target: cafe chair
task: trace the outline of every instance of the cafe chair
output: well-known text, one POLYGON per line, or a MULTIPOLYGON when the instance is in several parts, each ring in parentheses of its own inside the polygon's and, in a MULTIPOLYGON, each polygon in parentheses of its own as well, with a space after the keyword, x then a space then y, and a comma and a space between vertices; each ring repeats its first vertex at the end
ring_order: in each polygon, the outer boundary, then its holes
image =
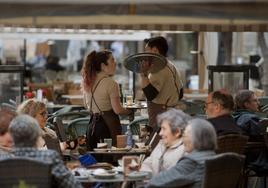
POLYGON ((266 180, 268 176, 268 136, 267 127, 268 129, 267 119, 265 119, 261 121, 260 120, 259 125, 262 126, 262 132, 260 135, 260 142, 248 142, 247 147, 246 147, 248 155, 247 154, 248 159, 248 163, 246 167, 247 167, 245 171, 245 185, 247 186, 249 177, 255 177, 255 181, 252 187, 255 188, 257 185, 259 180, 262 179, 262 187, 265 188, 267 187, 267 180, 266 180))
POLYGON ((16 106, 12 104, 3 102, 2 104, 1 102, 1 108, 3 109, 7 109, 12 111, 16 111, 16 106))
POLYGON ((180 102, 182 106, 183 111, 186 113, 191 115, 192 116, 200 115, 205 114, 205 109, 204 111, 205 103, 206 102, 199 100, 181 100, 180 102))
POLYGON ((268 118, 263 118, 265 119, 260 120, 258 124, 259 127, 260 125, 260 130, 262 135, 264 135, 268 133, 268 118))
POLYGON ((266 96, 262 97, 259 97, 258 99, 260 106, 264 106, 268 105, 268 97, 266 96))
POLYGON ((245 158, 243 155, 241 155, 234 153, 228 152, 230 153, 225 153, 219 154, 210 158, 206 160, 204 165, 205 167, 204 175, 202 184, 202 188, 238 188, 242 179, 243 169, 245 158))
POLYGON ((86 117, 82 118, 78 118, 70 122, 67 127, 67 131, 71 137, 71 139, 77 139, 78 137, 86 135, 87 129, 89 124, 90 118, 91 117, 86 117))
POLYGON ((246 187, 248 183, 248 178, 251 177, 255 177, 255 181, 253 186, 251 187, 256 188, 258 182, 261 178, 263 180, 262 183, 262 187, 264 188, 268 187, 267 186, 266 180, 268 176, 268 154, 266 149, 265 151, 261 152, 256 160, 257 161, 255 161, 251 163, 246 166, 245 175, 245 183, 246 187))
POLYGON ((57 135, 60 141, 63 142, 67 141, 67 137, 65 128, 61 118, 59 117, 55 117, 53 121, 54 128, 57 135))
POLYGON ((47 120, 47 122, 52 123, 55 117, 59 117, 63 120, 73 120, 75 119, 89 116, 89 112, 87 111, 71 111, 71 108, 73 107, 68 106, 68 108, 65 108, 65 106, 62 110, 61 108, 62 111, 57 111, 57 112, 52 114, 47 120))
POLYGON ((50 136, 47 135, 43 136, 43 138, 48 149, 54 150, 58 152, 60 154, 62 154, 59 141, 57 138, 53 138, 50 136))
POLYGON ((65 106, 62 108, 53 113, 52 115, 55 115, 53 116, 63 114, 71 111, 72 109, 72 107, 68 105, 69 106, 65 106))
POLYGON ((218 148, 216 151, 216 153, 220 154, 218 153, 232 152, 240 154, 242 154, 244 153, 244 149, 246 145, 248 140, 248 136, 237 134, 226 134, 228 135, 224 135, 220 136, 217 138, 218 148))
POLYGON ((148 117, 142 117, 137 119, 136 119, 131 122, 130 122, 129 126, 131 131, 133 135, 140 135, 140 124, 145 124, 145 126, 148 126, 148 117))
POLYGON ((11 158, 0 160, 0 187, 3 188, 26 187, 50 188, 52 187, 51 165, 48 163, 40 161, 37 161, 33 159, 27 158, 17 157, 13 157, 15 158, 11 158))
POLYGON ((260 111, 266 113, 268 112, 268 104, 267 104, 265 105, 264 105, 260 107, 260 111))

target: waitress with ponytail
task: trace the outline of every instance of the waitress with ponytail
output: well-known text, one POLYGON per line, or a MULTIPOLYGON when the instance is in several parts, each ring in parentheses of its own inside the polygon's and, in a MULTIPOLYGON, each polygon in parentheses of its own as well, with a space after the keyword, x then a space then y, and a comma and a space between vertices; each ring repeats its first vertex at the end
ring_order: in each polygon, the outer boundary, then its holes
POLYGON ((104 50, 99 52, 93 51, 87 56, 83 64, 82 71, 81 69, 82 79, 81 85, 84 98, 84 102, 91 115, 91 118, 87 132, 87 146, 89 150, 97 147, 97 143, 102 142, 104 138, 112 138, 114 147, 116 145, 116 136, 121 134, 122 129, 118 115, 126 115, 131 113, 131 110, 123 108, 120 102, 120 94, 119 87, 118 83, 112 77, 115 73, 116 63, 111 51, 104 50))

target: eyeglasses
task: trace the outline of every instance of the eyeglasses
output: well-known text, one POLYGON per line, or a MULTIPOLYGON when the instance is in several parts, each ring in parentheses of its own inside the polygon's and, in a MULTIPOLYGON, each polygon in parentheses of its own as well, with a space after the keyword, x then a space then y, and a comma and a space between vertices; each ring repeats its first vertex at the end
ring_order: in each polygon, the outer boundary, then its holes
POLYGON ((38 114, 42 115, 41 116, 45 117, 49 114, 48 113, 47 111, 44 111, 38 114))

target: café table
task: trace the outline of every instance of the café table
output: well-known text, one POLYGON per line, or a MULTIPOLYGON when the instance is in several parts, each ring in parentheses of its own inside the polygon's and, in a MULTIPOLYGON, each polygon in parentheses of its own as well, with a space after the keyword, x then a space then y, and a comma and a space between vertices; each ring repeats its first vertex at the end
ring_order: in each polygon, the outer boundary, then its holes
POLYGON ((134 103, 130 105, 124 104, 123 107, 129 109, 133 111, 133 112, 129 117, 129 121, 133 121, 135 117, 135 111, 145 109, 147 109, 147 104, 146 102, 142 102, 140 103, 134 103))
POLYGON ((62 95, 61 97, 63 98, 72 99, 83 99, 83 95, 62 95))
POLYGON ((151 151, 150 149, 142 150, 135 150, 131 149, 133 150, 117 151, 111 151, 113 150, 105 151, 88 151, 87 153, 92 155, 97 159, 98 159, 103 162, 107 162, 107 159, 111 161, 108 161, 112 164, 116 164, 121 157, 126 156, 139 156, 142 161, 146 156, 148 156, 149 155, 151 151))
POLYGON ((78 181, 85 187, 89 186, 87 185, 89 184, 98 183, 102 183, 102 187, 118 187, 119 185, 120 184, 125 183, 129 183, 130 187, 136 187, 136 183, 146 181, 144 180, 149 180, 152 176, 152 174, 148 172, 148 175, 144 176, 130 177, 126 176, 122 173, 121 172, 112 177, 106 178, 100 178, 93 176, 95 175, 90 174, 86 177, 80 178, 76 176, 77 181, 78 181))
POLYGON ((127 155, 140 155, 145 154, 145 155, 151 152, 149 151, 151 150, 144 150, 132 149, 132 150, 116 151, 116 150, 100 151, 89 151, 86 153, 97 155, 122 155, 120 156, 127 155))

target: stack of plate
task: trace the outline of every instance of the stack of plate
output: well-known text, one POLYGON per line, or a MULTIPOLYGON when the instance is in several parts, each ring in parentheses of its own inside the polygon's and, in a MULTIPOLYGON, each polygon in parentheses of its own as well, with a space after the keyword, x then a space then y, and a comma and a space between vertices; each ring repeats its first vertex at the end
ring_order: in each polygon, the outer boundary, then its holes
POLYGON ((97 169, 93 171, 92 175, 96 178, 105 179, 114 178, 116 176, 117 172, 112 170, 97 169))

